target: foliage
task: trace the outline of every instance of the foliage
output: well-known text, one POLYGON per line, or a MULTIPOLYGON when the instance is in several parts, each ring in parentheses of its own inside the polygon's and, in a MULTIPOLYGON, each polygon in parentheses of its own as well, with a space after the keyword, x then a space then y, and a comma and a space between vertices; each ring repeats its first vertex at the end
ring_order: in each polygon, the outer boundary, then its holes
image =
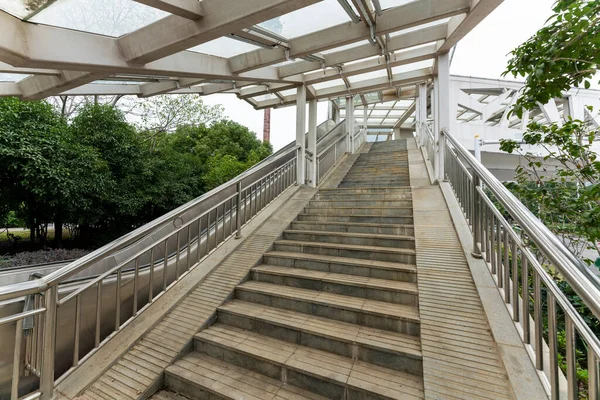
MULTIPOLYGON (((70 120, 46 102, 24 102, 14 98, 0 99, 0 163, 7 167, 0 170, 0 224, 3 228, 22 215, 31 232, 31 241, 45 242, 48 223, 53 222, 58 226, 67 226, 78 243, 87 246, 96 246, 106 242, 181 205, 232 178, 272 153, 271 145, 264 145, 246 128, 232 121, 211 121, 220 114, 219 107, 202 108, 202 102, 188 101, 177 101, 168 105, 187 104, 190 120, 175 119, 179 125, 148 141, 148 131, 139 131, 127 121, 124 113, 112 105, 90 102, 82 105, 70 120), (201 107, 191 111, 191 105, 201 107)), ((55 236, 58 245, 61 239, 60 234, 55 236)))
POLYGON ((206 125, 210 124, 217 120, 221 119, 223 115, 223 107, 219 105, 213 106, 205 105, 200 96, 192 95, 157 95, 134 104, 132 113, 140 116, 141 122, 139 125, 142 130, 147 131, 149 139, 153 139, 157 136, 169 132, 173 132, 177 127, 187 125, 193 126, 206 125))
POLYGON ((525 88, 515 107, 516 114, 520 117, 524 109, 532 109, 539 103, 546 104, 551 98, 562 97, 563 93, 575 86, 583 86, 589 89, 600 64, 600 0, 559 0, 554 5, 554 14, 543 28, 527 41, 511 52, 512 57, 504 74, 512 73, 515 77, 520 76, 527 78, 525 88))
POLYGON ((592 130, 582 121, 569 120, 562 125, 555 124, 547 126, 532 123, 523 137, 523 144, 510 140, 501 140, 501 149, 509 153, 516 152, 524 157, 525 162, 516 168, 516 182, 507 185, 512 192, 558 236, 580 258, 583 251, 591 247, 600 254, 598 243, 600 237, 600 162, 592 148, 592 144, 596 137, 596 131, 592 130), (543 157, 524 151, 523 145, 533 145, 546 153, 543 157), (550 164, 558 162, 558 167, 554 170, 550 164))
POLYGON ((79 258, 89 253, 89 250, 75 249, 46 249, 48 250, 43 250, 24 252, 19 253, 13 256, 7 257, 0 259, 0 268, 39 264, 61 261, 72 260, 79 258))

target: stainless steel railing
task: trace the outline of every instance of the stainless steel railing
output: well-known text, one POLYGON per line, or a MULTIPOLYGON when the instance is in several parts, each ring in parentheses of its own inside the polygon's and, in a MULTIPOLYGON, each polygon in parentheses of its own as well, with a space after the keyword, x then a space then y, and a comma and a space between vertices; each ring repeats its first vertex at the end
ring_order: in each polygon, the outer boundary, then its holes
MULTIPOLYGON (((297 146, 293 142, 244 173, 219 187, 83 257, 39 279, 0 287, 0 303, 18 305, 15 301, 30 295, 32 308, 0 318, 1 337, 5 338, 6 328, 14 327, 14 345, 11 387, 11 400, 26 394, 32 397, 51 398, 55 382, 63 379, 152 303, 233 235, 240 237, 242 228, 272 201, 290 186, 296 184, 297 146), (19 379, 30 377, 40 378, 33 384, 28 381, 27 386, 40 388, 19 393, 19 379), (59 346, 61 360, 55 358, 59 346), (32 328, 28 328, 28 322, 33 322, 32 328), (63 290, 64 283, 70 290, 63 290), (100 273, 95 274, 101 264, 100 273)), ((327 127, 322 123, 317 149, 346 137, 345 131, 338 129, 325 132, 333 123, 326 120, 327 127)))
POLYGON ((278 196, 296 181, 296 147, 270 158, 270 159, 218 188, 84 257, 40 279, 0 287, 0 301, 12 300, 27 295, 34 296, 33 309, 14 314, 0 319, 0 328, 10 323, 15 325, 14 352, 11 391, 11 398, 18 399, 19 378, 31 373, 39 377, 39 390, 35 392, 44 399, 51 398, 56 378, 64 377, 92 354, 172 286, 189 273, 191 269, 209 255, 233 234, 240 236, 241 228, 278 196), (65 296, 59 295, 59 285, 104 258, 133 244, 140 247, 127 258, 65 296), (59 330, 62 335, 71 335, 72 361, 66 372, 55 370, 56 335, 59 330), (84 344, 80 342, 83 321, 90 319, 94 331, 92 344, 84 344), (33 333, 27 336, 23 347, 24 330, 23 322, 34 317, 33 333), (58 314, 62 321, 67 313, 73 326, 58 326, 58 314), (149 260, 149 270, 141 274, 140 264, 143 259, 149 260), (107 311, 114 314, 113 323, 107 323, 102 317, 107 311), (152 234, 153 240, 147 245, 140 241, 152 234), (165 224, 173 224, 174 228, 166 232, 162 229, 165 224), (25 363, 21 362, 24 347, 26 352, 25 363), (106 290, 110 290, 110 301, 106 301, 106 290), (126 289, 131 296, 123 295, 126 289))
POLYGON ((600 282, 584 263, 573 256, 554 234, 521 203, 508 189, 447 131, 443 130, 441 134, 443 146, 439 151, 443 152, 444 175, 450 184, 472 231, 474 255, 480 255, 485 260, 518 329, 524 344, 552 399, 559 399, 566 391, 568 399, 575 400, 583 396, 593 399, 600 399, 600 341, 548 272, 549 268, 559 273, 596 317, 600 317, 600 282), (551 264, 542 266, 534 254, 539 250, 551 264), (586 382, 578 377, 578 370, 587 368, 588 378, 586 382), (578 356, 578 346, 587 350, 587 354, 578 356), (566 385, 561 385, 562 377, 561 366, 565 373, 566 385), (495 206, 494 200, 503 206, 504 214, 495 206), (559 327, 564 317, 564 333, 559 327))

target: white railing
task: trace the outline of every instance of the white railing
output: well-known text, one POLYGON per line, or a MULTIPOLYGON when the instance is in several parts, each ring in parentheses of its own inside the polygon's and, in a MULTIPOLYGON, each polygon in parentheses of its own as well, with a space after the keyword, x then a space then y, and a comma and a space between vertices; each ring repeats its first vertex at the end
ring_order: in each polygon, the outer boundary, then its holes
POLYGON ((145 309, 210 255, 225 241, 234 235, 241 237, 241 229, 272 201, 296 182, 296 147, 283 150, 225 184, 52 273, 35 280, 0 287, 0 302, 10 302, 26 296, 27 309, 1 318, 2 346, 14 345, 14 351, 10 399, 19 399, 19 382, 22 377, 33 375, 39 377, 39 389, 27 395, 44 399, 52 398, 56 377, 60 381, 139 315, 145 309), (133 248, 129 256, 90 280, 85 281, 68 294, 59 293, 59 286, 74 276, 87 271, 116 253, 133 248), (14 339, 9 340, 5 333, 13 327, 14 339), (58 348, 62 357, 56 357, 58 348))
POLYGON ((440 165, 441 171, 435 171, 436 176, 443 176, 449 182, 472 232, 473 242, 473 254, 484 259, 501 293, 525 346, 551 398, 559 400, 564 392, 569 400, 576 400, 583 397, 600 400, 600 341, 575 307, 561 290, 548 271, 552 270, 560 274, 596 317, 600 317, 600 281, 581 260, 577 259, 547 227, 537 218, 486 168, 446 130, 441 130, 439 143, 435 143, 430 130, 422 128, 425 137, 416 138, 427 149, 432 165, 440 165), (548 261, 548 265, 541 265, 535 254, 540 254, 548 261), (588 379, 580 378, 578 371, 587 370, 588 379), (566 387, 560 385, 563 381, 561 368, 565 371, 566 387), (502 211, 495 205, 500 203, 502 211))

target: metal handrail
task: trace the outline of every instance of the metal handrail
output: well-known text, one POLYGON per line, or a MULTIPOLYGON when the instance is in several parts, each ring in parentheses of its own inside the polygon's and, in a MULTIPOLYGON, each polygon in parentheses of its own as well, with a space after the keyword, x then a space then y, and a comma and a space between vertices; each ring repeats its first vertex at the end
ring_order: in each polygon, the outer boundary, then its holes
POLYGON ((584 263, 571 254, 564 244, 537 218, 455 138, 444 128, 434 149, 437 157, 434 168, 439 179, 443 178, 448 181, 472 234, 472 255, 483 258, 514 322, 524 346, 536 369, 544 387, 552 400, 562 399, 577 400, 583 394, 591 399, 600 400, 600 340, 551 275, 547 268, 535 256, 542 254, 597 317, 600 305, 599 280, 584 263), (587 384, 579 376, 578 367, 588 368, 587 384), (495 198, 510 216, 506 218, 491 198, 495 198), (559 309, 564 313, 564 331, 559 326, 559 309), (579 343, 583 344, 585 354, 580 353, 579 343), (581 358, 587 355, 587 360, 580 364, 581 358))
POLYGON ((0 287, 0 301, 7 300, 47 290, 49 286, 60 282, 82 271, 87 267, 142 239, 152 232, 197 206, 210 197, 218 193, 222 190, 235 184, 260 169, 296 151, 299 146, 295 146, 282 153, 271 156, 229 181, 195 199, 115 240, 87 255, 35 281, 24 282, 0 287))
POLYGON ((451 135, 447 129, 443 129, 442 133, 447 140, 454 147, 458 154, 467 165, 471 169, 494 195, 506 210, 515 220, 538 248, 552 263, 567 282, 579 296, 596 317, 600 318, 600 281, 584 263, 572 254, 560 240, 528 209, 485 167, 455 138, 451 135))

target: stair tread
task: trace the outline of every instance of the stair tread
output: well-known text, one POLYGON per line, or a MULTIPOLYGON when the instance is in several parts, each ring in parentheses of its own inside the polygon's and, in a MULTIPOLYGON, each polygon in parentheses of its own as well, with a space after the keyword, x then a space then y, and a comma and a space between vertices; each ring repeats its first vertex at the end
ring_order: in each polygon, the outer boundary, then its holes
POLYGON ((370 207, 362 206, 347 206, 325 207, 321 207, 309 206, 305 208, 314 209, 333 209, 337 210, 350 209, 364 210, 379 209, 402 209, 404 210, 408 209, 412 210, 414 208, 411 206, 368 206, 370 207))
POLYGON ((420 321, 418 310, 417 306, 411 306, 385 302, 349 296, 293 287, 253 281, 248 281, 236 287, 240 289, 291 299, 306 301, 319 304, 356 311, 365 312, 374 314, 394 317, 416 322, 420 321))
POLYGON ((359 344, 363 346, 400 354, 418 359, 422 358, 420 339, 410 335, 378 329, 298 312, 235 299, 218 308, 237 315, 242 315, 281 326, 293 328, 316 335, 332 338, 341 341, 359 344))
MULTIPOLYGON (((340 222, 330 221, 294 221, 294 223, 308 224, 313 225, 320 225, 318 224, 327 225, 345 225, 349 226, 372 227, 395 227, 393 228, 400 227, 411 227, 415 228, 413 224, 388 224, 370 223, 352 222, 338 221, 340 222)), ((336 232, 335 230, 331 232, 336 232)))
POLYGON ((254 271, 307 279, 319 280, 329 282, 375 289, 399 291, 416 294, 418 293, 417 286, 415 283, 382 279, 360 276, 343 274, 304 269, 271 265, 260 265, 251 269, 254 271))
POLYGON ((272 251, 264 254, 270 256, 283 257, 307 260, 320 261, 326 261, 357 266, 375 267, 378 268, 394 270, 407 270, 416 272, 416 266, 412 264, 397 263, 384 261, 361 259, 356 259, 343 257, 331 256, 307 253, 286 252, 278 251, 272 251))
POLYGON ((214 394, 226 399, 238 399, 257 400, 280 399, 315 400, 325 400, 326 398, 299 388, 289 385, 274 379, 198 352, 192 352, 176 362, 171 366, 167 368, 167 372, 199 385, 214 394))
POLYGON ((395 399, 410 399, 423 398, 423 387, 422 378, 407 373, 373 365, 368 363, 272 338, 252 332, 229 326, 216 324, 194 335, 197 339, 234 349, 238 352, 265 360, 278 365, 301 372, 307 375, 312 376, 342 385, 348 385, 356 388, 369 390, 374 393, 383 394, 395 399), (387 382, 382 386, 380 381, 387 382))
POLYGON ((342 232, 332 231, 319 231, 294 229, 284 230, 284 233, 296 233, 316 235, 323 236, 337 236, 357 238, 367 238, 390 239, 394 239, 412 241, 416 241, 414 236, 401 235, 397 235, 364 233, 342 232))
POLYGON ((416 250, 412 249, 399 248, 376 246, 353 245, 332 243, 315 242, 280 239, 275 241, 274 244, 302 245, 307 246, 314 246, 332 248, 354 250, 358 250, 378 252, 388 252, 406 254, 416 254, 416 250))

